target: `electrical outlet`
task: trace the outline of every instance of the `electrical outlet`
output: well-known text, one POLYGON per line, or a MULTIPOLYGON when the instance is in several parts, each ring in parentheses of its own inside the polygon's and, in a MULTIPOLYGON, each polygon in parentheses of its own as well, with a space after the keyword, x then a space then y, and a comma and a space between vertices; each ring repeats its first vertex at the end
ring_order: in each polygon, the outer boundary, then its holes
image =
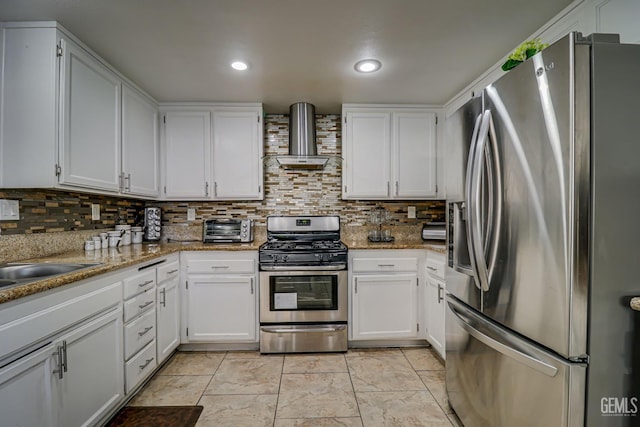
POLYGON ((408 218, 411 219, 415 219, 416 217, 416 207, 414 206, 408 206, 408 218))
POLYGON ((91 219, 95 221, 96 220, 100 220, 100 204, 92 204, 91 207, 91 215, 92 215, 91 219))
POLYGON ((0 199, 0 220, 19 220, 19 200, 12 200, 0 199))
POLYGON ((196 217, 196 212, 195 208, 188 208, 187 211, 187 221, 195 221, 196 217))

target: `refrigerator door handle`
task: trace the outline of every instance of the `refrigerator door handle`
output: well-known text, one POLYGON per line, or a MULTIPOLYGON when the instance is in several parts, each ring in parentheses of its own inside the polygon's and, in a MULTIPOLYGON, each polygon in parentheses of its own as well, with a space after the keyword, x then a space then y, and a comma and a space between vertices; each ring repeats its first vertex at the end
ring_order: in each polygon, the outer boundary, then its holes
POLYGON ((475 154, 477 150, 477 144, 478 134, 484 113, 479 115, 476 119, 472 136, 467 162, 465 184, 465 204, 463 212, 466 216, 466 229, 467 245, 469 253, 469 258, 473 275, 473 279, 476 287, 482 290, 475 257, 476 252, 471 221, 472 213, 471 214, 472 202, 472 189, 475 164, 475 154))
POLYGON ((466 310, 462 307, 448 299, 447 304, 462 328, 468 333, 479 341, 500 353, 529 367, 550 377, 554 377, 559 372, 557 368, 541 360, 534 355, 525 353, 522 348, 516 349, 514 344, 509 342, 508 337, 499 337, 495 334, 491 334, 491 330, 495 328, 489 323, 477 316, 468 312, 465 314, 461 312, 466 310), (483 329, 483 331, 478 330, 483 329))
POLYGON ((483 166, 484 166, 483 157, 485 156, 486 144, 489 134, 489 130, 491 118, 491 112, 488 110, 482 114, 482 121, 473 153, 472 167, 470 182, 470 190, 467 194, 468 200, 467 206, 469 214, 468 229, 469 241, 471 244, 470 252, 473 252, 472 262, 475 266, 480 287, 485 292, 489 290, 489 274, 486 260, 484 250, 482 246, 482 204, 480 203, 483 166))
POLYGON ((488 253, 487 268, 488 273, 487 278, 487 287, 490 288, 496 264, 502 224, 503 195, 502 174, 501 164, 499 156, 497 136, 495 130, 492 114, 488 110, 489 120, 489 125, 488 132, 489 144, 487 147, 487 159, 489 183, 489 207, 487 233, 485 244, 485 253, 488 253))

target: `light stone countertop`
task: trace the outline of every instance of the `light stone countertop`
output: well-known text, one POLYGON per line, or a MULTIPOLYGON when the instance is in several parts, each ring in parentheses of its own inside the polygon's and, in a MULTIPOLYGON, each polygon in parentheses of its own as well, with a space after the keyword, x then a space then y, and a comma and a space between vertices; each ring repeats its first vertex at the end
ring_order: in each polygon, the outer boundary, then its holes
MULTIPOLYGON (((260 239, 248 244, 206 244, 199 242, 148 243, 90 251, 70 251, 55 255, 22 260, 18 262, 57 263, 99 263, 99 265, 13 287, 0 288, 0 304, 42 292, 95 276, 149 261, 159 257, 182 251, 235 251, 258 250, 264 239, 260 239)), ((349 249, 426 249, 446 254, 446 247, 444 243, 436 242, 424 242, 416 233, 396 235, 394 242, 386 243, 373 243, 368 241, 366 235, 349 233, 345 233, 342 239, 349 249)))

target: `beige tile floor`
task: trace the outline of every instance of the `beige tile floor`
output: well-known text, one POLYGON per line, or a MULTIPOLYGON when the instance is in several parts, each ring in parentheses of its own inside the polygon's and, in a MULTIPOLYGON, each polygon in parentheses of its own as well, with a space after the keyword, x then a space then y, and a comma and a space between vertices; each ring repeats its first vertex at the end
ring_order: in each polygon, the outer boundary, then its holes
POLYGON ((202 405, 204 408, 196 427, 214 426, 218 427, 265 426, 286 427, 295 426, 457 426, 461 425, 447 404, 444 382, 444 366, 429 348, 406 348, 408 349, 351 350, 345 354, 275 355, 261 355, 257 352, 177 352, 129 404, 133 406, 158 405, 202 405))

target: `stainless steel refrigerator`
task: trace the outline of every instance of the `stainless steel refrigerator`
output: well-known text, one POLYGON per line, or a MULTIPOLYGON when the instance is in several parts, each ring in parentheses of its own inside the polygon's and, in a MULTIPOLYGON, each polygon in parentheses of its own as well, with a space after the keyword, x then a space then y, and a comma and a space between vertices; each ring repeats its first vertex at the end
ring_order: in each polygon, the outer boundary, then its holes
POLYGON ((629 308, 630 299, 640 293, 640 45, 621 45, 617 36, 570 34, 498 79, 448 119, 447 196, 448 244, 446 342, 446 385, 449 402, 465 426, 640 426, 640 315, 629 308))

